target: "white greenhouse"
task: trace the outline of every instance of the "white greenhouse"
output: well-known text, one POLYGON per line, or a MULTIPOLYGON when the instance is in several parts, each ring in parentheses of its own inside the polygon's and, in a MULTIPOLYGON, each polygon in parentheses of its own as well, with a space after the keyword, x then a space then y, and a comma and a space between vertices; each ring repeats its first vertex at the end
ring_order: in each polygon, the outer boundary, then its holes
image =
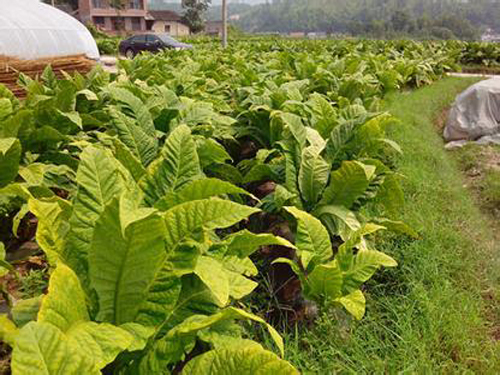
POLYGON ((70 15, 51 6, 36 0, 0 0, 0 56, 21 59, 57 58, 58 57, 84 54, 90 59, 99 60, 98 48, 92 36, 85 26, 70 15))

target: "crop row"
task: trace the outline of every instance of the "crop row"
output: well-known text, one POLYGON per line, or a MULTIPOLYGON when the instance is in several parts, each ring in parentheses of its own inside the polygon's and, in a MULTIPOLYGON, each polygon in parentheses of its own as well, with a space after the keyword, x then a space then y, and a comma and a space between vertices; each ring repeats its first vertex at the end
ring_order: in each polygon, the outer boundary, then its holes
POLYGON ((39 373, 92 374, 222 373, 297 373, 293 366, 251 339, 240 320, 262 325, 272 339, 272 349, 284 356, 283 339, 265 319, 292 324, 308 318, 308 311, 338 306, 360 320, 366 311, 362 287, 380 268, 398 265, 390 256, 375 249, 374 235, 383 229, 418 238, 418 234, 396 218, 404 200, 395 161, 401 149, 385 132, 398 121, 380 110, 383 97, 388 92, 432 83, 453 67, 457 57, 434 44, 383 42, 241 42, 224 52, 206 44, 194 50, 142 56, 121 62, 118 75, 96 69, 86 76, 77 75, 58 80, 49 67, 38 81, 21 75, 19 83, 28 93, 27 99, 19 102, 6 88, 0 88, 0 209, 13 233, 2 236, 0 267, 2 274, 17 272, 4 258, 19 245, 20 229, 28 223, 36 222, 36 241, 52 270, 47 294, 30 299, 9 298, 9 314, 0 316, 0 337, 13 348, 11 364, 13 374, 39 373), (266 317, 248 311, 258 288, 261 300, 274 301, 266 317), (258 287, 265 278, 268 288, 258 287))

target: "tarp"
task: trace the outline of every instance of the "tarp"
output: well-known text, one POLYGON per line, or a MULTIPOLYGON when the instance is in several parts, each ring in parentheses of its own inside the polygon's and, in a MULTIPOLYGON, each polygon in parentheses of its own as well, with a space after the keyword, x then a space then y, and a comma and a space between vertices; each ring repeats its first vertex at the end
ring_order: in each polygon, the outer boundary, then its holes
POLYGON ((445 140, 458 146, 468 141, 475 141, 480 144, 495 143, 500 144, 500 77, 495 77, 475 84, 459 95, 456 99, 450 111, 444 133, 445 140))
POLYGON ((0 0, 0 57, 11 57, 21 59, 31 59, 50 58, 83 54, 92 59, 99 60, 99 53, 94 39, 86 27, 72 16, 49 5, 42 3, 37 0, 0 0))

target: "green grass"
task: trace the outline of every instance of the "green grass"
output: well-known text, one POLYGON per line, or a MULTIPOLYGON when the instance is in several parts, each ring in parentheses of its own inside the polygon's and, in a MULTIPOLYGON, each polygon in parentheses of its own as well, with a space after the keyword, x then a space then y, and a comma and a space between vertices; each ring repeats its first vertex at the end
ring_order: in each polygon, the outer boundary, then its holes
POLYGON ((45 292, 48 286, 48 277, 47 272, 44 268, 43 270, 29 270, 27 274, 20 278, 20 285, 19 290, 20 298, 23 299, 33 298, 42 294, 45 292))
POLYGON ((325 313, 314 327, 287 336, 287 359, 306 373, 328 374, 333 373, 477 373, 492 374, 500 372, 500 344, 494 340, 495 332, 500 326, 499 302, 494 295, 500 280, 499 244, 494 241, 486 218, 475 205, 471 196, 464 186, 464 180, 454 157, 443 149, 443 143, 435 128, 434 120, 459 92, 474 83, 475 79, 447 78, 431 86, 409 93, 394 94, 387 99, 387 109, 403 121, 391 135, 403 148, 404 154, 399 163, 400 172, 406 176, 404 183, 407 202, 400 217, 422 235, 421 240, 393 239, 380 248, 398 259, 399 268, 381 271, 367 287, 367 314, 361 322, 353 322, 338 312, 325 313))
POLYGON ((484 178, 484 182, 482 187, 484 196, 487 201, 491 204, 497 207, 500 207, 500 171, 496 170, 489 170, 484 178))
POLYGON ((468 177, 468 185, 475 195, 478 203, 485 211, 491 214, 493 219, 498 221, 500 212, 500 171, 499 167, 500 159, 500 146, 496 145, 482 146, 474 144, 469 144, 452 152, 457 159, 461 168, 468 177))

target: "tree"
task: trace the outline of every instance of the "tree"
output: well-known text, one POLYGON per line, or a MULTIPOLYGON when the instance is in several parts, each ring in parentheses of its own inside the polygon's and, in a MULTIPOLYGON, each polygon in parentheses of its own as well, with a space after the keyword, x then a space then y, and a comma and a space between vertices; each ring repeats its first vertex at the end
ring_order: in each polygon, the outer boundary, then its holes
POLYGON ((203 16, 206 11, 211 4, 211 0, 182 0, 182 6, 185 10, 183 17, 183 21, 188 25, 193 33, 198 33, 204 29, 204 20, 203 16))

